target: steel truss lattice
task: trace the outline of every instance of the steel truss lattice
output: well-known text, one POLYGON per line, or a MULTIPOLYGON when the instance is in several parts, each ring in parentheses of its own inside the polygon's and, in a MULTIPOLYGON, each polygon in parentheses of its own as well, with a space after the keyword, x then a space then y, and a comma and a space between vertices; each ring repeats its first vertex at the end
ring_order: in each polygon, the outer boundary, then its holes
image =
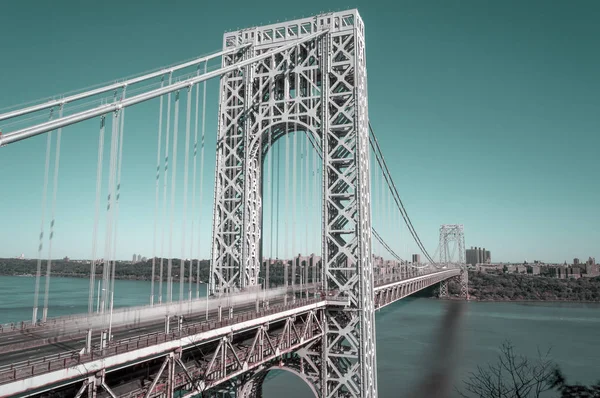
MULTIPOLYGON (((464 225, 456 224, 445 224, 440 227, 439 243, 440 265, 447 266, 451 263, 457 263, 461 269, 461 274, 455 278, 460 285, 460 297, 464 297, 468 299, 468 271, 466 266, 465 255, 464 225), (454 252, 458 251, 458 258, 454 260, 454 252), (454 246, 452 251, 452 246, 454 246)), ((443 280, 440 284, 439 296, 443 298, 449 297, 448 286, 448 280, 443 280)))
POLYGON ((322 243, 324 288, 348 298, 350 305, 343 311, 330 311, 327 315, 326 338, 310 345, 303 355, 310 366, 306 373, 318 382, 320 395, 324 397, 377 397, 373 277, 371 262, 371 237, 367 84, 364 31, 364 25, 356 9, 224 34, 224 48, 239 47, 250 42, 244 52, 223 56, 223 67, 298 40, 297 46, 279 52, 268 58, 224 75, 221 80, 215 188, 211 274, 211 290, 217 293, 257 286, 261 263, 263 162, 269 141, 273 142, 293 131, 303 132, 319 143, 323 153, 323 230, 322 243), (301 39, 319 32, 324 34, 305 41, 301 39))

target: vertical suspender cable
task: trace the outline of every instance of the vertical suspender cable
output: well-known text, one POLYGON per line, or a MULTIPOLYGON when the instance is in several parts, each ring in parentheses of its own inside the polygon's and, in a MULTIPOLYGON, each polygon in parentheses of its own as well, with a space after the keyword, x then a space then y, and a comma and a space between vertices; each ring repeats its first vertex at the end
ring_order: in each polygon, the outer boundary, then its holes
MULTIPOLYGON (((201 253, 201 235, 200 230, 202 226, 202 210, 204 177, 204 173, 203 169, 204 159, 205 135, 206 104, 206 80, 202 83, 203 85, 202 114, 201 139, 200 166, 200 181, 199 204, 199 222, 198 245, 198 251, 199 255, 198 259, 200 259, 201 253)), ((197 267, 197 297, 200 298, 199 288, 200 264, 200 260, 198 260, 197 267)), ((207 71, 207 64, 205 61, 204 68, 204 75, 207 71)), ((210 266, 209 268, 209 274, 210 272, 210 266)))
MULTIPOLYGON (((289 220, 290 214, 289 207, 289 127, 286 121, 285 144, 285 173, 284 175, 285 183, 285 245, 286 253, 289 253, 290 240, 289 239, 289 220)), ((289 261, 285 260, 284 265, 284 278, 285 280, 284 285, 287 286, 289 281, 289 269, 288 262, 289 261)))
MULTIPOLYGON (((269 204, 271 215, 269 222, 270 222, 271 226, 269 230, 269 234, 271 239, 271 243, 269 249, 269 262, 275 252, 273 245, 274 239, 275 237, 273 231, 273 211, 275 208, 275 202, 273 199, 273 156, 275 156, 275 151, 273 151, 273 130, 269 125, 269 149, 267 152, 267 156, 269 156, 269 181, 268 185, 269 193, 269 204)), ((265 286, 269 287, 269 281, 265 281, 265 286)), ((267 202, 263 200, 263 203, 267 202)), ((265 273, 265 277, 267 276, 265 273)))
MULTIPOLYGON (((269 127, 269 135, 268 148, 269 148, 267 153, 269 157, 269 173, 268 182, 269 194, 270 216, 270 231, 269 229, 270 239, 269 263, 274 254, 274 209, 275 205, 273 191, 274 193, 273 166, 273 157, 276 155, 273 149, 273 145, 272 134, 273 132, 271 127, 269 127)), ((268 288, 270 285, 270 280, 265 279, 265 288, 268 288)), ((269 277, 271 275, 265 274, 265 278, 269 277)))
POLYGON ((92 244, 92 255, 90 269, 90 282, 88 302, 88 313, 93 313, 94 306, 95 272, 96 272, 97 252, 97 239, 100 210, 103 163, 104 142, 105 124, 105 115, 102 115, 100 121, 100 128, 98 146, 97 173, 96 178, 96 190, 95 213, 92 244))
MULTIPOLYGON (((382 174, 380 177, 380 182, 381 194, 378 203, 380 222, 380 227, 383 228, 385 223, 384 216, 385 218, 385 183, 383 174, 383 170, 382 169, 382 174)), ((386 252, 386 251, 382 243, 380 241, 380 244, 382 260, 383 262, 383 257, 386 252)))
MULTIPOLYGON (((387 234, 388 221, 389 211, 388 212, 389 205, 389 201, 387 191, 383 191, 383 196, 381 205, 382 205, 383 214, 381 226, 381 237, 384 241, 387 234)), ((389 255, 389 252, 387 250, 383 252, 387 255, 389 255)))
MULTIPOLYGON (((122 155, 124 127, 124 114, 125 108, 120 108, 117 113, 118 135, 118 156, 115 167, 116 169, 115 184, 116 186, 112 188, 115 193, 113 201, 114 209, 114 229, 113 231, 114 237, 110 260, 111 264, 110 300, 109 311, 110 313, 107 337, 109 341, 112 340, 112 322, 114 299, 115 283, 116 261, 117 234, 118 230, 119 201, 120 193, 120 184, 122 165, 122 155)), ((126 93, 126 85, 123 89, 120 101, 124 100, 126 93)))
MULTIPOLYGON (((314 228, 320 231, 321 227, 319 222, 320 208, 317 179, 318 181, 317 166, 317 154, 316 149, 313 153, 313 194, 312 192, 314 206, 310 207, 315 210, 314 216, 315 224, 314 228)), ((319 237, 323 234, 321 233, 317 234, 316 231, 313 235, 314 240, 314 244, 313 248, 315 257, 319 255, 319 237)), ((314 257, 313 264, 313 283, 317 281, 315 280, 316 273, 317 261, 314 257)))
MULTIPOLYGON (((305 152, 304 144, 303 135, 300 135, 298 131, 296 131, 300 141, 297 149, 299 153, 298 165, 296 171, 299 181, 298 183, 299 207, 303 212, 305 208, 304 200, 303 191, 305 189, 304 182, 303 167, 305 152)), ((301 255, 305 254, 304 253, 304 240, 302 239, 302 235, 299 228, 297 226, 296 229, 298 229, 298 246, 297 250, 298 254, 298 273, 300 276, 300 294, 302 289, 302 272, 303 272, 301 255)), ((294 211, 298 211, 297 207, 294 211)), ((301 221, 302 217, 299 218, 301 221)), ((301 224, 300 222, 297 224, 301 224)))
POLYGON ((179 91, 177 91, 175 99, 174 116, 173 141, 172 158, 171 188, 170 209, 169 245, 168 272, 167 298, 168 302, 172 302, 173 291, 172 270, 172 248, 173 234, 175 194, 176 186, 177 153, 177 146, 179 114, 179 91))
POLYGON ((296 274, 296 219, 297 205, 296 198, 297 176, 297 129, 294 125, 292 156, 293 156, 292 165, 292 239, 291 243, 292 251, 292 285, 295 286, 296 274))
MULTIPOLYGON (((196 185, 197 163, 198 135, 199 107, 199 85, 195 85, 195 104, 194 127, 194 136, 193 159, 192 184, 192 190, 191 221, 190 253, 190 267, 189 290, 192 291, 193 278, 192 278, 194 262, 194 228, 196 201, 196 185)), ((197 77, 200 72, 200 65, 198 65, 197 72, 197 77)), ((200 277, 198 272, 196 275, 196 281, 200 277)), ((197 261, 198 263, 200 261, 198 256, 197 261)))
MULTIPOLYGON (((372 190, 373 194, 372 203, 373 208, 372 212, 373 220, 372 226, 376 229, 379 227, 378 222, 379 221, 378 216, 378 204, 377 206, 379 195, 379 189, 378 174, 377 169, 375 163, 373 169, 373 179, 372 190)), ((373 250, 375 255, 379 255, 379 244, 377 240, 373 243, 373 250)))
MULTIPOLYGON (((123 149, 124 127, 125 108, 121 108, 118 115, 118 122, 120 122, 119 133, 119 150, 117 164, 116 189, 115 201, 114 232, 114 237, 112 251, 112 263, 111 270, 112 274, 111 279, 111 292, 110 301, 111 299, 110 307, 112 312, 113 305, 115 286, 116 258, 116 251, 118 239, 118 221, 119 211, 120 189, 121 181, 122 161, 123 149)), ((126 92, 126 87, 124 87, 122 91, 121 101, 125 98, 126 92)), ((111 337, 109 332, 109 334, 109 340, 111 337)))
MULTIPOLYGON (((37 316, 39 296, 39 288, 41 273, 42 254, 45 218, 45 212, 47 204, 47 192, 49 172, 49 166, 50 160, 52 131, 47 133, 44 179, 42 197, 42 207, 41 222, 39 238, 38 253, 36 277, 35 283, 34 298, 32 321, 35 325, 37 321, 37 316)), ((53 114, 53 109, 51 109, 49 119, 52 120, 53 114)))
MULTIPOLYGON (((160 167, 162 135, 162 120, 164 96, 160 96, 159 103, 159 111, 157 153, 157 161, 155 185, 155 203, 154 220, 153 243, 152 273, 151 280, 151 290, 150 305, 154 305, 155 293, 155 279, 156 257, 156 249, 157 231, 158 217, 159 197, 160 167)), ((161 78, 161 89, 164 85, 164 74, 161 78)))
MULTIPOLYGON (((298 193, 299 199, 298 208, 295 208, 295 212, 299 210, 304 211, 305 206, 303 193, 305 188, 304 183, 304 179, 303 166, 304 162, 305 150, 303 136, 297 132, 296 132, 299 136, 299 141, 297 150, 299 155, 298 164, 296 171, 296 173, 298 176, 298 193)), ((304 254, 304 243, 299 229, 298 232, 298 248, 297 250, 298 254, 304 254)), ((303 217, 299 217, 300 221, 303 217)))
MULTIPOLYGON (((163 295, 163 291, 162 287, 163 283, 163 269, 164 255, 165 233, 167 217, 167 194, 168 178, 169 144, 171 103, 171 92, 167 96, 167 111, 166 124, 165 147, 165 156, 163 186, 163 222, 161 238, 161 251, 160 268, 159 291, 158 303, 162 303, 163 295)), ((169 75, 168 85, 171 85, 172 81, 172 71, 169 75)))
MULTIPOLYGON (((308 240, 309 209, 311 208, 309 205, 309 180, 310 182, 309 173, 309 155, 310 151, 308 135, 310 131, 306 131, 305 134, 305 193, 304 191, 305 197, 304 217, 305 231, 305 254, 306 256, 310 255, 308 240)), ((306 264, 306 269, 308 269, 308 261, 306 264)), ((307 282, 306 278, 304 282, 307 282)))
POLYGON ((275 224, 276 226, 276 230, 275 237, 276 241, 275 246, 276 247, 275 251, 275 255, 276 259, 279 259, 279 218, 280 210, 279 212, 280 202, 280 171, 281 141, 277 146, 277 162, 276 167, 277 171, 276 176, 277 185, 276 192, 276 215, 277 219, 275 224))
MULTIPOLYGON (((192 88, 190 85, 187 92, 185 138, 184 172, 183 201, 182 232, 181 242, 182 242, 181 262, 180 267, 180 295, 179 300, 183 302, 185 275, 185 242, 186 236, 185 236, 187 209, 187 193, 188 189, 189 161, 190 126, 191 106, 192 98, 191 100, 192 88)), ((191 282, 192 271, 192 267, 190 262, 189 276, 191 282)), ((189 299, 191 300, 191 285, 188 294, 189 299)))
POLYGON ((109 179, 107 201, 107 216, 105 240, 105 250, 103 270, 102 296, 100 308, 101 308, 101 312, 105 313, 108 299, 110 284, 110 266, 112 235, 112 217, 114 206, 114 200, 116 165, 119 133, 118 132, 118 111, 114 111, 112 118, 111 146, 109 170, 109 179))
MULTIPOLYGON (((44 305, 42 321, 45 322, 47 318, 51 272, 52 254, 52 246, 54 233, 56 201, 58 186, 58 180, 60 157, 61 142, 62 128, 58 128, 56 140, 53 186, 53 195, 51 211, 51 217, 48 252, 48 257, 46 273, 45 288, 44 305)), ((63 105, 61 105, 59 109, 59 118, 62 118, 63 114, 63 105)))

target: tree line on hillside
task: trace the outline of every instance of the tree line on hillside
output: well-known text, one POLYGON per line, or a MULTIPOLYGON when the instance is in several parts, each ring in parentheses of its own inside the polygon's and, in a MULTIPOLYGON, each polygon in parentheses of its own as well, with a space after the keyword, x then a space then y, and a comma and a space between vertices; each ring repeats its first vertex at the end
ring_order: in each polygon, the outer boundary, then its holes
MULTIPOLYGON (((492 275, 480 272, 469 271, 469 294, 471 299, 478 300, 503 301, 581 301, 600 302, 600 277, 572 279, 561 279, 546 277, 515 274, 504 274, 492 275)), ((451 280, 448 284, 450 294, 458 295, 460 286, 456 282, 451 280)), ((437 295, 437 288, 431 290, 431 294, 437 295)))
MULTIPOLYGON (((115 279, 143 280, 152 280, 152 258, 144 262, 132 263, 128 261, 116 261, 115 279)), ((37 259, 11 259, 0 259, 0 275, 15 276, 26 276, 35 275, 37 271, 37 259)), ((68 277, 89 277, 90 271, 90 262, 58 259, 52 261, 52 275, 68 277)), ((269 271, 271 287, 283 285, 284 275, 283 263, 271 264, 269 271)), ((208 281, 210 273, 210 260, 200 260, 199 281, 208 281)), ((181 259, 172 259, 172 274, 174 279, 178 281, 181 262, 181 259)), ((155 280, 159 279, 160 259, 155 259, 155 280)), ((190 262, 186 260, 184 280, 189 281, 190 262)), ((167 264, 168 260, 163 258, 163 275, 166 280, 167 264)), ((95 270, 97 275, 102 275, 103 269, 103 264, 98 264, 95 270)), ((197 279, 197 261, 193 263, 193 280, 197 279)), ((43 260, 41 272, 45 274, 47 260, 43 260)), ((260 275, 265 275, 264 266, 260 275)))
MULTIPOLYGON (((517 274, 503 274, 493 275, 480 272, 469 271, 469 294, 471 299, 478 300, 503 301, 581 301, 600 302, 600 278, 559 279, 540 276, 532 276, 517 274)), ((151 280, 152 273, 152 258, 144 262, 133 263, 117 261, 114 275, 118 279, 151 280)), ((52 260, 52 275, 57 276, 82 277, 89 277, 90 264, 85 262, 60 260, 52 260)), ((5 259, 0 259, 0 275, 35 275, 37 267, 37 260, 5 259)), ((284 277, 284 268, 282 262, 270 265, 269 278, 271 287, 283 285, 284 277)), ((210 272, 208 260, 201 260, 199 280, 208 281, 210 272)), ((418 296, 437 297, 439 289, 436 285, 417 294, 418 296)), ((178 280, 181 260, 172 258, 173 279, 178 280)), ((459 295, 459 285, 451 279, 448 284, 450 295, 459 295)), ((159 279, 159 269, 160 259, 156 259, 155 266, 155 278, 159 279)), ((189 281, 189 261, 186 261, 184 280, 189 281)), ((101 275, 103 270, 103 265, 99 263, 96 267, 96 274, 101 275)), ((194 261, 193 279, 199 278, 196 274, 197 265, 194 261)), ((163 271, 166 275, 167 259, 163 259, 163 271)), ((45 273, 45 260, 42 265, 42 274, 45 273)), ((261 275, 265 275, 264 265, 261 270, 261 275)))

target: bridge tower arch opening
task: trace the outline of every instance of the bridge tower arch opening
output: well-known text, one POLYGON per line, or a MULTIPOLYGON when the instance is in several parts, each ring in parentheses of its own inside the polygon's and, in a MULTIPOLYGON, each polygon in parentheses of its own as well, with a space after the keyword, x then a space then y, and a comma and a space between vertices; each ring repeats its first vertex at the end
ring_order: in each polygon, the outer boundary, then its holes
POLYGON ((295 376, 303 382, 310 390, 313 397, 317 398, 320 396, 319 391, 319 386, 307 377, 298 366, 294 366, 288 363, 284 364, 279 364, 271 366, 259 371, 256 373, 242 385, 237 396, 239 398, 263 398, 264 384, 269 374, 278 371, 289 373, 295 376))
POLYGON ((322 152, 322 236, 321 240, 324 288, 348 299, 348 307, 343 311, 331 311, 327 318, 327 337, 307 349, 306 359, 318 365, 320 396, 377 397, 373 277, 371 247, 371 211, 367 84, 364 25, 357 10, 350 10, 226 33, 223 40, 224 49, 238 47, 244 50, 223 56, 222 65, 229 66, 268 51, 275 51, 269 58, 239 68, 221 77, 217 142, 210 285, 211 293, 220 294, 257 286, 260 274, 262 238, 262 168, 264 139, 276 129, 288 131, 290 123, 303 126, 319 139, 322 152), (294 42, 298 44, 276 51, 280 47, 294 42))

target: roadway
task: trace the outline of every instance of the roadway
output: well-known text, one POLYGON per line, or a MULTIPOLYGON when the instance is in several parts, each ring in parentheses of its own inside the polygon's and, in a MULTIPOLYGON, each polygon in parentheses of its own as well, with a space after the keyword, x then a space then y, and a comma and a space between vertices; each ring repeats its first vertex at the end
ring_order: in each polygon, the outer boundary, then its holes
MULTIPOLYGON (((9 370, 24 368, 52 359, 76 357, 86 345, 87 329, 82 329, 82 322, 73 321, 71 317, 65 317, 68 322, 33 327, 22 330, 3 331, 0 335, 0 374, 9 370), (55 339, 46 343, 43 339, 55 339), (55 342, 57 336, 62 340, 55 342)), ((161 333, 165 332, 165 323, 164 318, 155 318, 137 322, 135 325, 115 325, 112 329, 113 338, 108 347, 121 341, 138 337, 142 335, 161 333)), ((206 322, 206 300, 194 301, 193 313, 184 316, 184 321, 186 325, 206 322)), ((234 315, 255 310, 257 298, 263 298, 262 293, 251 295, 252 299, 232 306, 234 315)), ((100 342, 100 330, 103 329, 99 327, 94 330, 92 341, 93 350, 98 350, 100 342)), ((208 321, 213 322, 218 320, 219 312, 218 308, 208 308, 208 321)), ((381 279, 376 286, 381 287, 396 283, 401 279, 396 277, 391 279, 381 279)), ((268 300, 270 305, 284 304, 284 294, 272 297, 268 300)), ((170 330, 176 330, 178 326, 178 321, 176 317, 172 317, 170 323, 170 330)), ((222 306, 228 299, 216 298, 210 300, 212 307, 217 302, 222 306)), ((226 319, 229 314, 228 308, 222 307, 222 319, 226 319)), ((189 305, 184 302, 182 307, 187 311, 189 305)), ((413 279, 409 277, 401 280, 406 281, 413 279)))
MULTIPOLYGON (((86 343, 86 333, 80 333, 78 337, 62 342, 49 344, 34 348, 28 347, 11 351, 0 355, 0 372, 17 367, 26 366, 43 361, 45 357, 67 353, 76 354, 84 348, 86 343)), ((148 321, 141 323, 135 327, 120 326, 112 329, 113 341, 117 341, 145 334, 164 332, 165 328, 165 322, 148 321)), ((53 329, 40 329, 24 332, 16 331, 8 333, 9 336, 2 335, 1 347, 7 348, 7 346, 23 343, 33 342, 37 339, 55 337, 58 331, 53 329)), ((204 309, 183 317, 186 324, 206 321, 206 311, 204 309)), ((256 308, 256 302, 234 306, 233 313, 252 311, 256 308)), ((218 308, 208 311, 208 321, 218 321, 218 308)), ((284 297, 269 300, 270 305, 284 304, 284 297)), ((170 320, 170 330, 175 330, 177 326, 177 318, 170 320)), ((100 336, 97 332, 92 342, 95 346, 99 346, 100 336)), ((227 318, 227 310, 223 309, 222 318, 227 318)))

